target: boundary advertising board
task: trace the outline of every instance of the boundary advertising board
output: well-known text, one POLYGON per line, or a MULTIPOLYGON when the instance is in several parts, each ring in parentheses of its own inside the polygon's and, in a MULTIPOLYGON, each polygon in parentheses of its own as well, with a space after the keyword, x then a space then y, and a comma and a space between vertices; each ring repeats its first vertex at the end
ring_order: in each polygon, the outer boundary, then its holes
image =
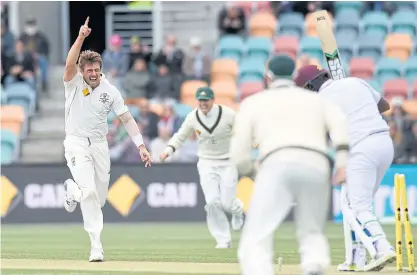
MULTIPOLYGON (((112 167, 108 199, 103 209, 105 222, 205 222, 204 206, 205 202, 199 183, 199 178, 195 164, 190 164, 168 163, 170 164, 155 164, 149 169, 138 165, 124 164, 113 164, 112 167)), ((63 181, 71 176, 68 169, 63 163, 53 165, 17 165, 3 166, 0 186, 1 198, 0 211, 2 223, 51 223, 82 222, 79 206, 74 213, 67 213, 63 207, 64 188, 63 181)), ((375 198, 375 211, 378 218, 384 223, 394 223, 394 194, 393 181, 395 173, 404 173, 406 177, 409 209, 412 222, 417 223, 417 165, 393 165, 387 173, 375 198)), ((237 190, 237 196, 243 201, 246 212, 253 187, 253 181, 248 178, 240 178, 237 190)), ((334 187, 332 205, 329 212, 329 219, 337 223, 341 222, 342 218, 340 210, 340 189, 334 187)), ((291 213, 287 219, 292 219, 291 213)))

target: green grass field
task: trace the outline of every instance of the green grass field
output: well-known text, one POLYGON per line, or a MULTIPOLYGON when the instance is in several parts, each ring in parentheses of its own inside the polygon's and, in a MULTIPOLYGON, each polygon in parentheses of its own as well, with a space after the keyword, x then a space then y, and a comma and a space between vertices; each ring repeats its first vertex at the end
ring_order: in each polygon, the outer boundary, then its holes
MULTIPOLYGON (((102 240, 105 252, 105 263, 89 263, 89 239, 81 224, 79 225, 1 225, 1 244, 2 274, 37 274, 48 275, 55 274, 72 275, 102 274, 127 275, 131 274, 150 275, 186 274, 190 275, 239 274, 236 253, 239 237, 239 233, 233 233, 233 249, 219 250, 214 249, 215 244, 204 224, 106 224, 102 236, 102 240)), ((295 236, 295 228, 292 222, 284 225, 276 232, 275 245, 275 258, 283 256, 283 267, 277 274, 299 274, 298 265, 299 259, 295 236)), ((330 241, 333 266, 340 264, 344 259, 342 228, 340 225, 328 224, 327 235, 330 241)), ((390 239, 394 241, 394 225, 384 227, 390 239)), ((394 265, 379 273, 390 274, 396 274, 394 265)), ((333 267, 329 274, 336 274, 333 267)), ((416 236, 417 232, 414 228, 412 235, 416 236)))

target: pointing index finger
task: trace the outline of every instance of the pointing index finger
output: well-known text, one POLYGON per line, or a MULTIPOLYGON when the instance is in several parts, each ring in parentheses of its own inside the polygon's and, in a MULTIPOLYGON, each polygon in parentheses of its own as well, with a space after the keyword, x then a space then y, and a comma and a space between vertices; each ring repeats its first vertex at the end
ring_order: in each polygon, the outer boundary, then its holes
POLYGON ((88 27, 89 20, 89 16, 88 16, 85 21, 84 25, 88 27))

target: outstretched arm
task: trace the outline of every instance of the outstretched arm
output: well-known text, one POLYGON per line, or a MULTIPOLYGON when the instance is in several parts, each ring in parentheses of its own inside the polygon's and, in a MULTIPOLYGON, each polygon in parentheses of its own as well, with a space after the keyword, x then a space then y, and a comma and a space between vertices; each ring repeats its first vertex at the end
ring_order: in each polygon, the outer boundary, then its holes
POLYGON ((70 81, 74 78, 77 73, 77 67, 76 65, 81 49, 83 43, 85 38, 88 37, 91 32, 91 28, 88 27, 89 18, 88 16, 84 24, 85 25, 82 25, 80 29, 79 34, 76 40, 68 53, 65 66, 64 79, 65 83, 70 81))
POLYGON ((144 144, 143 138, 141 133, 140 132, 139 128, 134 119, 129 111, 127 111, 120 115, 119 116, 119 117, 132 140, 135 144, 138 149, 139 149, 141 158, 145 163, 145 167, 147 167, 151 166, 151 157, 144 144))
POLYGON ((180 148, 193 132, 193 128, 190 114, 189 114, 181 126, 177 133, 175 133, 173 137, 170 140, 167 147, 161 155, 160 158, 161 162, 162 162, 171 155, 178 149, 180 148))

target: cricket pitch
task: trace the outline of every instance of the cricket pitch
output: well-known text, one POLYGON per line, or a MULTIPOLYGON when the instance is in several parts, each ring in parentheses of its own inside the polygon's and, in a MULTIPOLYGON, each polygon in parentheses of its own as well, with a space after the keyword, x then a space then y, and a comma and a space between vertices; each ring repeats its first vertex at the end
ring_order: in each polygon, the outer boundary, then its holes
MULTIPOLYGON (((100 263, 89 263, 88 261, 72 260, 52 260, 30 259, 1 259, 1 265, 3 269, 18 269, 41 270, 60 270, 83 271, 132 272, 143 272, 181 274, 209 274, 223 274, 225 275, 240 274, 239 265, 235 263, 187 263, 165 262, 143 262, 121 261, 107 261, 100 263)), ((300 270, 298 265, 286 265, 284 264, 279 271, 277 266, 277 274, 289 275, 299 274, 300 270)), ((395 273, 394 268, 388 268, 379 273, 391 274, 395 273)), ((333 268, 329 271, 328 275, 332 275, 341 274, 333 268)), ((363 274, 373 274, 371 273, 360 273, 363 274)))

